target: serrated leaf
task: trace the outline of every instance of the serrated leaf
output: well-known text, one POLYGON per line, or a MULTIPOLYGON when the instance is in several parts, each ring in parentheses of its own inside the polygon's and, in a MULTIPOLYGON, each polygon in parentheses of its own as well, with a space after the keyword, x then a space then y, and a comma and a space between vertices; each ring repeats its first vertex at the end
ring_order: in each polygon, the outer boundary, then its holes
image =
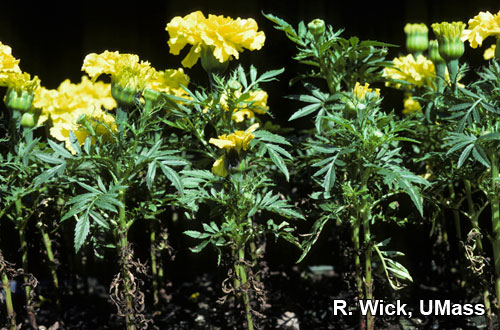
POLYGON ((206 233, 201 232, 193 230, 187 230, 183 232, 183 233, 188 236, 197 239, 204 239, 210 237, 210 235, 206 233))
POLYGON ((74 233, 74 245, 76 252, 78 252, 85 241, 88 235, 90 227, 90 222, 88 216, 83 216, 77 220, 74 233))
POLYGON ((69 135, 69 137, 70 143, 73 149, 76 153, 77 154, 81 154, 81 148, 78 140, 76 136, 72 130, 70 130, 69 135))
POLYGON ((50 139, 48 139, 48 142, 50 146, 56 153, 57 154, 64 158, 71 158, 73 157, 69 151, 61 145, 57 143, 50 139))
POLYGON ((278 152, 270 148, 268 148, 268 152, 272 161, 285 176, 287 183, 289 180, 289 173, 285 163, 283 159, 278 152))
POLYGON ((464 163, 470 154, 473 148, 474 148, 474 144, 470 144, 463 150, 460 156, 458 161, 457 168, 460 168, 464 163))
POLYGON ((314 103, 316 104, 311 104, 304 107, 299 110, 292 115, 288 120, 291 121, 308 115, 318 110, 322 105, 323 104, 314 103))
POLYGON ((184 192, 183 193, 183 188, 181 180, 177 172, 171 168, 161 163, 160 162, 160 167, 162 171, 167 178, 171 182, 181 195, 182 196, 184 192))

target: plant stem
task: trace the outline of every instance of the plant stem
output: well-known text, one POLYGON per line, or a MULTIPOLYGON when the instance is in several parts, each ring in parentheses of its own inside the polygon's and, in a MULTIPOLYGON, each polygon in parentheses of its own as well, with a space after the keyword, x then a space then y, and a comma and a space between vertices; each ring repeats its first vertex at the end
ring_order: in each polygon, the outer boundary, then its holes
POLYGON ((7 314, 10 321, 10 325, 9 329, 12 330, 16 330, 17 328, 16 324, 15 315, 12 299, 10 284, 5 268, 4 262, 3 257, 0 252, 1 261, 0 259, 0 266, 1 268, 3 264, 3 269, 1 271, 2 285, 5 296, 5 299, 7 314))
POLYGON ((121 202, 121 206, 119 208, 119 235, 118 240, 119 253, 121 260, 121 269, 123 282, 126 307, 126 325, 128 330, 135 330, 136 328, 134 322, 134 311, 133 300, 130 283, 129 270, 128 264, 129 264, 130 257, 128 249, 128 240, 127 236, 128 230, 125 205, 125 189, 120 189, 119 198, 121 202))
POLYGON ((453 211, 452 209, 457 238, 460 242, 462 239, 461 227, 460 222, 460 218, 459 213, 455 206, 455 202, 456 196, 455 191, 452 183, 451 182, 448 186, 449 191, 450 195, 450 199, 453 206, 453 211))
POLYGON ((238 258, 235 262, 235 268, 236 276, 238 280, 239 287, 243 287, 242 292, 243 302, 245 307, 245 311, 247 322, 247 329, 252 330, 254 329, 252 312, 251 311, 250 301, 247 288, 245 288, 247 281, 247 276, 244 263, 245 261, 245 257, 244 246, 240 246, 238 250, 238 258))
MULTIPOLYGON (((364 196, 362 203, 362 208, 361 212, 363 227, 364 236, 365 256, 365 288, 366 300, 372 300, 373 298, 372 268, 372 249, 371 242, 370 219, 370 206, 367 200, 367 196, 364 196)), ((367 319, 367 330, 374 330, 374 319, 370 312, 368 312, 367 319)))
POLYGON ((154 305, 158 304, 159 300, 158 285, 158 271, 156 257, 157 250, 156 249, 156 229, 153 223, 152 223, 150 227, 150 255, 151 261, 152 277, 153 291, 154 305))
MULTIPOLYGON (((472 197, 472 193, 470 180, 464 178, 464 184, 468 206, 472 227, 479 232, 478 214, 476 211, 472 197)), ((492 328, 492 318, 490 300, 489 286, 487 281, 484 275, 481 278, 483 289, 483 301, 485 309, 485 316, 488 327, 489 330, 493 329, 492 328)), ((475 240, 477 246, 478 252, 481 256, 483 253, 483 247, 482 243, 481 236, 477 236, 475 240)))
MULTIPOLYGON (((362 269, 360 255, 360 222, 357 218, 354 221, 354 226, 352 235, 352 239, 354 247, 355 254, 354 259, 355 270, 356 284, 358 291, 358 301, 363 300, 364 298, 364 294, 362 274, 362 269)), ((360 328, 363 329, 365 328, 365 320, 362 315, 360 318, 360 328)))
POLYGON ((22 256, 22 265, 24 273, 25 299, 26 297, 26 307, 30 324, 33 329, 38 329, 35 314, 31 297, 32 291, 31 285, 29 284, 28 267, 28 250, 26 238, 26 234, 25 229, 26 229, 27 219, 23 219, 22 214, 22 204, 20 199, 17 199, 15 203, 16 209, 16 224, 18 231, 20 242, 20 248, 22 256))
POLYGON ((494 258, 495 274, 496 275, 495 282, 495 288, 497 300, 497 314, 500 315, 500 207, 499 203, 500 201, 500 197, 498 193, 497 185, 496 181, 499 179, 499 171, 495 153, 495 151, 490 153, 491 167, 491 173, 492 177, 491 184, 491 190, 489 193, 490 203, 491 207, 492 227, 493 234, 492 238, 493 254, 494 258))
POLYGON ((49 260, 49 266, 52 278, 53 284, 56 290, 59 291, 59 282, 57 273, 56 264, 52 247, 52 242, 49 235, 45 230, 43 223, 39 222, 37 225, 42 235, 43 241, 47 254, 47 256, 49 260))

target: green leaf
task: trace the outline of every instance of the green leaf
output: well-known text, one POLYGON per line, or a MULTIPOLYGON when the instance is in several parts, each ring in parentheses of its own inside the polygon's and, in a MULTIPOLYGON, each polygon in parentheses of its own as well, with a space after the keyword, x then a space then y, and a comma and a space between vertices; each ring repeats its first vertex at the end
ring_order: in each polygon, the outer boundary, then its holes
POLYGON ((316 103, 305 106, 293 114, 289 119, 289 121, 291 121, 308 115, 318 110, 323 105, 320 103, 316 103))
POLYGON ((284 144, 290 146, 291 144, 283 137, 279 135, 275 134, 272 133, 265 130, 258 130, 253 133, 255 137, 256 138, 262 141, 279 144, 284 144))
POLYGON ((289 173, 285 163, 283 159, 278 152, 277 152, 271 148, 268 148, 268 152, 270 156, 270 157, 273 162, 285 176, 287 183, 289 180, 289 173))
POLYGON ((183 232, 183 233, 188 236, 197 239, 204 239, 210 237, 210 235, 206 233, 204 233, 197 231, 191 230, 187 230, 183 232))
POLYGON ((206 241, 203 241, 198 245, 194 247, 191 247, 190 250, 194 253, 198 253, 202 251, 209 243, 210 241, 208 240, 204 240, 206 241))
POLYGON ((71 158, 73 157, 71 153, 65 148, 61 145, 63 144, 58 144, 52 140, 48 138, 48 142, 50 146, 54 151, 57 154, 55 155, 59 155, 64 158, 71 158))
POLYGON ((78 140, 76 136, 72 130, 70 130, 69 134, 69 138, 71 145, 73 149, 76 153, 77 154, 81 154, 81 148, 78 140))
POLYGON ((171 168, 167 166, 162 163, 160 163, 160 167, 162 171, 169 181, 171 181, 174 186, 182 196, 184 192, 183 191, 183 186, 180 178, 177 172, 171 168))
POLYGON ((88 216, 83 216, 85 217, 78 218, 77 221, 75 228, 74 237, 74 245, 76 252, 78 252, 85 241, 86 237, 87 237, 89 232, 90 224, 88 216))
POLYGON ((458 161, 457 168, 460 168, 464 163, 470 154, 473 148, 474 148, 474 144, 470 144, 463 150, 460 156, 458 161))

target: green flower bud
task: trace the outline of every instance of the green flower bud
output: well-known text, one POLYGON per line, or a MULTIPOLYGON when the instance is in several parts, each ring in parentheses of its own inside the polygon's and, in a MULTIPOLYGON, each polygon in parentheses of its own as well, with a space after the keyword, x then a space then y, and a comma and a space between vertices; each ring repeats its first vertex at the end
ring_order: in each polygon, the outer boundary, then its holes
POLYGON ((236 91, 242 88, 241 84, 236 80, 231 80, 230 82, 229 80, 228 86, 231 90, 236 91))
POLYGON ((115 99, 119 106, 123 106, 127 107, 135 105, 135 98, 138 92, 135 88, 125 87, 118 83, 112 83, 111 89, 111 93, 114 99, 115 99))
POLYGON ((308 23, 308 25, 307 26, 309 31, 313 36, 316 39, 320 37, 324 34, 325 30, 325 22, 321 19, 319 19, 317 18, 308 23))
POLYGON ((22 112, 26 112, 30 110, 34 96, 34 94, 24 90, 20 91, 22 92, 17 91, 13 88, 9 88, 4 99, 6 106, 12 110, 14 110, 22 112))
POLYGON ((143 91, 143 95, 146 101, 155 102, 160 98, 161 94, 161 93, 152 89, 148 88, 147 88, 143 91))
POLYGON ((437 40, 431 40, 429 43, 429 50, 428 55, 429 53, 429 59, 435 64, 439 63, 443 63, 445 62, 443 58, 441 56, 439 52, 439 45, 437 40))
POLYGON ((407 36, 406 41, 406 47, 409 53, 420 53, 428 49, 428 29, 426 25, 422 23, 417 24, 406 24, 404 30, 407 36))
POLYGON ((35 116, 34 114, 29 112, 25 112, 22 116, 21 121, 21 125, 24 127, 30 128, 35 126, 35 116))
POLYGON ((228 68, 229 60, 225 62, 221 62, 213 55, 213 51, 214 47, 207 46, 203 46, 201 52, 201 62, 202 66, 207 73, 212 74, 221 74, 228 68))
POLYGON ((444 22, 440 23, 436 23, 432 24, 433 31, 436 36, 438 40, 439 46, 439 53, 444 60, 448 62, 453 60, 457 60, 463 55, 464 51, 464 43, 461 39, 461 34, 465 27, 465 23, 461 22, 444 22))

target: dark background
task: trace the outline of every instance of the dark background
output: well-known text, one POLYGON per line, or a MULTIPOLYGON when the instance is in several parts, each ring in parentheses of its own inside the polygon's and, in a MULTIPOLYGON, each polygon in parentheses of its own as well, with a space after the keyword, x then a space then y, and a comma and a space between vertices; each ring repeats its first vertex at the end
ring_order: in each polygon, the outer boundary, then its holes
MULTIPOLYGON (((168 38, 165 26, 175 16, 183 16, 195 10, 202 10, 206 15, 210 13, 243 18, 254 17, 267 37, 265 45, 261 51, 245 51, 239 60, 246 68, 252 63, 261 71, 286 67, 280 81, 263 87, 269 92, 271 109, 279 120, 285 120, 298 108, 289 101, 283 100, 283 96, 293 93, 288 87, 288 81, 298 71, 304 69, 289 59, 295 54, 295 49, 282 32, 273 29, 273 24, 261 15, 261 11, 281 17, 296 27, 300 20, 307 22, 318 17, 337 28, 345 28, 344 37, 357 36, 363 39, 377 40, 404 46, 391 50, 390 58, 404 51, 405 36, 402 28, 408 22, 423 22, 429 25, 434 22, 461 20, 466 22, 480 11, 498 12, 500 5, 497 0, 457 1, 448 0, 444 1, 423 0, 419 1, 328 1, 310 0, 288 1, 283 0, 235 1, 224 0, 202 1, 145 1, 130 2, 88 0, 66 2, 65 6, 57 2, 45 1, 2 1, 0 13, 0 41, 12 47, 14 56, 21 60, 21 68, 25 71, 39 76, 46 87, 55 88, 65 79, 69 78, 74 82, 78 82, 82 74, 81 65, 86 54, 105 50, 135 53, 158 69, 176 68, 181 66, 180 62, 187 53, 189 46, 178 57, 169 53, 168 38)), ((207 78, 198 63, 193 69, 186 70, 193 80, 203 84, 207 78)), ((467 49, 467 60, 473 64, 482 62, 482 50, 467 49)))

